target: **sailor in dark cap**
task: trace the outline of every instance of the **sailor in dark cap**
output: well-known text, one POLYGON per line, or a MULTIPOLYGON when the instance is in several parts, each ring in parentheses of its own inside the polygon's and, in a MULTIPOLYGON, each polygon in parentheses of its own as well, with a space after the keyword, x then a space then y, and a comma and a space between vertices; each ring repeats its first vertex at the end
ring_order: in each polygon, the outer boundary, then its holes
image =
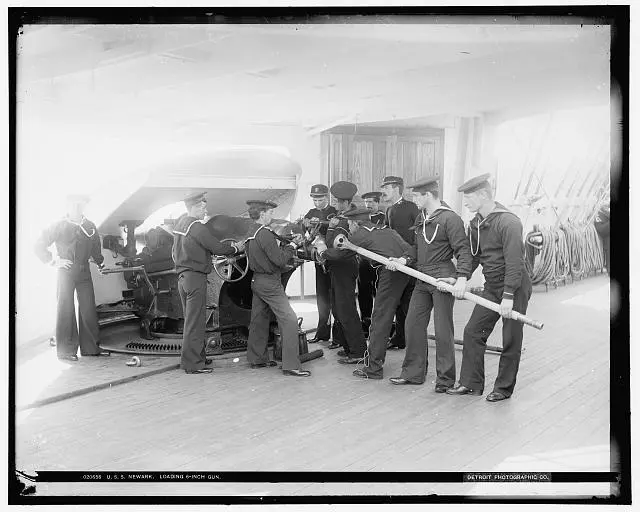
MULTIPOLYGON (((375 293, 376 285, 376 272, 371 261, 366 258, 359 258, 358 293, 357 297, 362 321, 362 325, 365 336, 368 336, 375 293)), ((361 196, 364 201, 366 208, 370 211, 369 216, 369 220, 375 225, 382 226, 385 222, 385 214, 380 211, 380 200, 383 193, 377 192, 367 192, 361 196)))
POLYGON ((190 374, 212 373, 212 368, 205 368, 211 361, 207 359, 205 353, 207 276, 213 269, 212 255, 233 255, 243 250, 244 246, 242 242, 231 244, 220 242, 202 222, 206 215, 206 193, 199 192, 190 195, 184 199, 188 212, 177 220, 173 230, 174 237, 172 251, 172 256, 178 278, 178 289, 184 313, 183 338, 180 367, 190 374))
POLYGON ((375 225, 384 225, 385 221, 385 213, 380 210, 380 203, 382 195, 382 192, 376 192, 367 192, 361 196, 364 201, 366 208, 370 210, 370 218, 371 222, 375 225))
POLYGON ((67 215, 52 225, 43 232, 36 243, 35 252, 43 263, 48 263, 58 269, 56 332, 56 346, 58 360, 77 361, 78 346, 82 356, 107 356, 111 354, 107 351, 102 351, 99 346, 99 326, 96 310, 94 290, 89 263, 90 258, 101 270, 104 265, 100 237, 95 224, 84 217, 84 210, 88 200, 87 196, 70 194, 67 198, 67 215), (58 256, 54 258, 48 249, 54 243, 58 256), (76 323, 76 311, 74 301, 74 291, 78 299, 78 318, 76 323))
POLYGON ((522 223, 516 215, 494 200, 488 173, 469 180, 457 189, 463 193, 463 203, 475 216, 469 223, 470 248, 473 259, 471 274, 481 263, 485 281, 482 297, 500 304, 500 314, 476 304, 464 331, 463 355, 458 386, 446 391, 453 395, 481 395, 484 390, 485 379, 484 368, 484 356, 487 340, 501 315, 503 323, 502 335, 503 346, 493 390, 487 397, 487 401, 494 402, 509 398, 514 390, 520 359, 523 335, 523 324, 508 317, 512 310, 525 314, 532 291, 531 282, 525 267, 522 223))
MULTIPOLYGON (((382 266, 377 267, 377 277, 376 299, 374 303, 369 334, 368 347, 368 357, 365 357, 364 367, 356 369, 353 374, 359 377, 380 380, 383 376, 383 367, 386 355, 388 336, 396 309, 410 276, 402 273, 396 273, 382 266)), ((372 223, 368 209, 355 209, 342 214, 348 221, 350 234, 349 238, 351 243, 387 258, 399 258, 403 256, 408 263, 411 259, 410 253, 413 248, 396 232, 386 226, 377 226, 372 223)))
POLYGON ((253 273, 251 288, 253 292, 251 318, 247 348, 247 358, 252 368, 277 366, 276 362, 269 359, 267 350, 271 312, 275 315, 282 338, 282 368, 285 375, 304 377, 312 375, 309 371, 300 369, 297 317, 290 304, 283 285, 282 276, 302 243, 302 235, 296 235, 291 243, 280 246, 275 234, 270 227, 273 215, 273 210, 277 205, 271 201, 252 200, 248 201, 250 218, 256 221, 256 229, 253 235, 248 238, 246 250, 249 266, 253 273))
MULTIPOLYGON (((331 280, 330 275, 325 266, 316 261, 315 263, 316 293, 316 299, 318 311, 318 322, 315 337, 308 342, 315 343, 319 341, 328 341, 331 336, 331 323, 330 319, 331 309, 331 280)), ((316 184, 311 187, 310 195, 313 199, 314 207, 308 211, 303 220, 304 226, 314 235, 318 234, 324 237, 326 236, 329 220, 337 214, 337 210, 332 206, 329 205, 329 190, 327 186, 323 184, 316 184)))
MULTIPOLYGON (((403 198, 404 186, 403 177, 385 176, 381 185, 383 199, 390 204, 386 211, 386 225, 397 231, 408 244, 414 245, 414 234, 413 227, 419 212, 417 207, 414 203, 403 198)), ((411 296, 415 283, 415 278, 410 278, 400 303, 396 312, 395 333, 389 342, 388 348, 395 349, 406 347, 404 327, 411 296)))
MULTIPOLYGON (((400 376, 390 379, 393 384, 423 384, 426 378, 428 345, 427 330, 432 310, 434 315, 436 342, 436 393, 443 393, 454 385, 456 378, 453 312, 455 297, 462 298, 471 272, 472 259, 462 219, 441 200, 437 177, 427 177, 410 185, 415 203, 422 209, 414 225, 415 241, 410 254, 416 261, 416 268, 421 272, 454 285, 453 295, 433 285, 418 281, 413 291, 405 326, 407 339, 406 352, 400 376), (451 260, 455 255, 457 266, 451 260)), ((398 263, 407 264, 400 257, 398 263)))
MULTIPOLYGON (((333 241, 338 234, 350 235, 347 219, 334 217, 330 222, 326 238, 326 249, 318 253, 321 259, 327 260, 327 267, 331 275, 331 301, 333 313, 335 318, 332 335, 333 341, 329 348, 336 348, 342 345, 345 357, 338 362, 345 364, 355 364, 364 356, 366 345, 356 305, 355 287, 358 274, 358 263, 354 252, 333 248, 333 241)), ((337 200, 337 209, 340 214, 356 207, 351 202, 357 191, 356 184, 340 180, 331 186, 331 193, 337 200)))

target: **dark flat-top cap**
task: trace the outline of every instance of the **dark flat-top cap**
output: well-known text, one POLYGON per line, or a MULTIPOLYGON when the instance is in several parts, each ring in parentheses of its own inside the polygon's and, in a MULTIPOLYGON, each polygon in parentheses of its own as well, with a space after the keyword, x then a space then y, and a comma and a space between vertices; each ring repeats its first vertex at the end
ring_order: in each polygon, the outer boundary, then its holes
POLYGON ((381 198, 382 194, 381 192, 368 192, 364 194, 361 195, 362 199, 374 199, 378 201, 379 202, 381 198))
POLYGON ((206 193, 204 192, 197 192, 189 195, 183 200, 187 207, 191 207, 201 202, 206 202, 206 193))
POLYGON ((464 193, 471 193, 481 188, 489 187, 489 179, 491 175, 487 173, 472 178, 463 183, 457 190, 464 193))
POLYGON ((336 199, 343 200, 350 200, 354 197, 357 192, 357 186, 350 182, 344 181, 340 181, 335 183, 331 187, 331 193, 336 199))
POLYGON ((246 203, 250 206, 263 207, 269 209, 273 209, 279 206, 275 203, 271 201, 263 200, 247 200, 246 203))
POLYGON ((408 184, 408 188, 412 189, 417 192, 427 191, 431 190, 435 190, 439 187, 438 183, 440 178, 437 176, 432 176, 430 177, 423 178, 409 185, 408 184))
POLYGON ((366 220, 370 220, 371 210, 364 208, 354 208, 343 213, 339 216, 349 220, 356 221, 366 220))
POLYGON ((402 177, 392 176, 385 176, 383 179, 383 183, 379 186, 383 187, 386 185, 393 185, 391 184, 403 185, 404 181, 402 177))
POLYGON ((310 196, 313 197, 323 197, 327 195, 328 195, 329 191, 328 187, 326 185, 322 184, 316 184, 311 187, 310 196))

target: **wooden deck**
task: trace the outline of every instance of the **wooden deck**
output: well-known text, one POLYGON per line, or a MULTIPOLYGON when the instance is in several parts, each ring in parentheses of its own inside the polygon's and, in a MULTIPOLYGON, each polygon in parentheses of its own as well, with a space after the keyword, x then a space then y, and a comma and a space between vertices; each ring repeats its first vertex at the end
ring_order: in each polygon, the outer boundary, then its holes
MULTIPOLYGON (((186 375, 177 369, 16 414, 16 461, 18 469, 28 472, 40 470, 301 471, 609 471, 609 310, 608 279, 601 275, 554 291, 533 293, 528 315, 545 322, 544 331, 525 328, 524 352, 513 398, 493 405, 481 397, 455 397, 433 393, 435 350, 430 342, 428 377, 425 386, 392 386, 386 378, 399 375, 404 351, 388 352, 383 381, 365 381, 350 375, 354 367, 336 364, 336 351, 325 350, 325 357, 305 364, 314 374, 309 380, 285 377, 276 368, 250 370, 244 361, 215 363, 213 375, 186 375)), ((242 484, 37 484, 37 495, 204 495, 432 494, 496 495, 609 495, 609 484, 324 484, 320 483, 242 484)), ((490 392, 500 356, 488 353, 484 359, 487 373, 486 392, 490 392)), ((460 337, 472 305, 459 302, 456 307, 456 337, 460 337)), ((305 317, 305 327, 311 327, 315 318, 308 301, 295 304, 305 317)), ((102 366, 124 367, 121 355, 100 362, 102 366)), ((500 346, 500 323, 488 343, 500 346)), ((73 367, 80 379, 91 380, 91 372, 73 367)), ((93 368, 96 381, 101 373, 117 371, 93 368)), ((456 350, 458 369, 463 352, 456 350)), ((177 359, 168 358, 165 364, 175 364, 177 359)))

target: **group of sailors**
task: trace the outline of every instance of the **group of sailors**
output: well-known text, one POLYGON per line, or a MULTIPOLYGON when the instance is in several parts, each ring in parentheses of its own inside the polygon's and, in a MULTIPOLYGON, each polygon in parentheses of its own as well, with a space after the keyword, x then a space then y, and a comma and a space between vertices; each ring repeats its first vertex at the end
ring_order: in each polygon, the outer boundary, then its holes
MULTIPOLYGON (((362 194, 366 208, 357 208, 352 201, 358 190, 355 184, 341 180, 329 187, 314 184, 310 193, 315 206, 303 218, 304 229, 317 235, 314 252, 317 300, 319 319, 314 342, 330 341, 329 348, 340 348, 338 363, 358 366, 352 373, 359 378, 382 380, 387 348, 406 349, 401 374, 389 380, 396 385, 424 384, 427 372, 428 325, 433 312, 436 346, 435 393, 482 395, 485 387, 484 356, 487 340, 499 318, 503 318, 503 349, 489 402, 508 399, 514 390, 522 346, 523 324, 509 317, 512 310, 525 314, 532 286, 525 268, 522 224, 517 216, 494 200, 488 174, 472 178, 459 187, 465 207, 475 214, 466 233, 462 218, 441 199, 438 177, 425 178, 409 185, 412 201, 405 199, 402 177, 385 176, 379 190, 362 194), (500 313, 476 305, 464 330, 462 363, 456 384, 453 311, 455 300, 464 296, 470 276, 481 263, 485 280, 483 297, 500 304, 500 313), (388 263, 379 266, 345 247, 334 247, 334 241, 341 234, 353 244, 387 258, 388 263), (439 280, 437 286, 416 279, 401 271, 406 265, 439 280), (380 211, 381 200, 389 204, 385 212, 380 211), (335 200, 335 207, 329 204, 329 193, 335 200)), ((202 222, 206 215, 206 196, 200 193, 184 199, 188 211, 175 223, 172 253, 184 315, 181 367, 188 374, 212 373, 211 360, 205 356, 207 275, 212 271, 212 255, 235 255, 245 250, 252 275, 251 289, 253 293, 247 357, 252 368, 272 367, 278 364, 268 357, 267 345, 272 312, 276 316, 282 339, 282 370, 285 375, 305 377, 312 375, 300 365, 297 320, 284 289, 281 276, 306 239, 299 233, 286 243, 270 228, 276 203, 262 200, 248 201, 248 213, 256 225, 245 241, 229 243, 216 239, 202 222)), ((56 331, 58 358, 76 361, 78 346, 82 355, 109 355, 99 347, 97 318, 88 261, 104 266, 96 227, 83 217, 83 200, 72 201, 68 216, 44 232, 35 249, 42 260, 59 267, 57 324, 56 331), (73 296, 75 290, 79 294, 79 332, 76 323, 73 296), (59 256, 53 259, 48 247, 55 242, 59 256)))
POLYGON ((325 242, 318 245, 316 255, 316 288, 319 317, 316 335, 310 342, 330 341, 329 348, 340 348, 338 363, 358 365, 352 375, 367 379, 382 380, 387 348, 406 348, 401 374, 389 380, 396 385, 419 385, 425 383, 428 363, 428 325, 433 312, 436 347, 435 392, 453 395, 483 395, 485 386, 484 355, 488 338, 498 320, 503 319, 503 346, 496 380, 486 400, 494 402, 509 398, 514 390, 522 349, 523 324, 511 318, 511 310, 525 314, 532 289, 525 267, 522 223, 519 218, 494 199, 488 175, 480 175, 469 180, 459 187, 465 206, 475 215, 466 231, 462 218, 441 199, 438 177, 425 178, 409 185, 413 201, 404 198, 404 183, 402 177, 386 176, 379 191, 362 194, 366 208, 357 208, 352 201, 357 192, 356 184, 344 181, 335 183, 330 190, 325 185, 314 185, 310 191, 315 205, 305 216, 305 228, 317 227, 325 242), (485 280, 483 297, 499 304, 499 314, 477 304, 464 330, 463 355, 459 378, 456 383, 453 312, 455 300, 464 298, 468 280, 481 263, 485 280), (375 264, 346 247, 333 247, 338 234, 348 237, 352 244, 387 258, 387 265, 375 264), (397 270, 408 265, 438 280, 438 285, 426 283, 397 270), (390 204, 384 214, 378 209, 381 199, 390 204), (329 205, 329 191, 336 201, 335 207, 329 205))

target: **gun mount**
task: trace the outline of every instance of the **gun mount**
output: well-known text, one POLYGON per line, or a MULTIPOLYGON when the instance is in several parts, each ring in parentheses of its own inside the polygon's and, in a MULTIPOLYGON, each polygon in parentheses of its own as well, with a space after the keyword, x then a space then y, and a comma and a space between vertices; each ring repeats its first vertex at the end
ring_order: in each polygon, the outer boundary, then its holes
MULTIPOLYGON (((184 315, 177 285, 177 279, 171 254, 173 235, 167 230, 160 227, 148 231, 145 235, 146 245, 139 254, 126 258, 115 267, 106 269, 105 274, 122 273, 127 287, 122 296, 134 304, 129 310, 140 319, 140 337, 152 343, 141 341, 133 342, 127 348, 140 352, 174 353, 180 350, 184 315)), ((243 253, 232 257, 214 257, 214 271, 208 275, 206 329, 210 347, 216 354, 222 351, 245 350, 251 316, 252 295, 251 286, 252 273, 248 265, 247 256, 243 253)), ((215 215, 204 224, 219 240, 232 241, 245 240, 249 231, 256 226, 250 218, 215 215)), ((299 229, 298 225, 283 221, 275 221, 272 228, 283 241, 288 241, 299 229)), ((295 257, 281 279, 285 287, 294 270, 302 263, 303 259, 295 257)), ((275 317, 271 332, 276 332, 275 317)))

